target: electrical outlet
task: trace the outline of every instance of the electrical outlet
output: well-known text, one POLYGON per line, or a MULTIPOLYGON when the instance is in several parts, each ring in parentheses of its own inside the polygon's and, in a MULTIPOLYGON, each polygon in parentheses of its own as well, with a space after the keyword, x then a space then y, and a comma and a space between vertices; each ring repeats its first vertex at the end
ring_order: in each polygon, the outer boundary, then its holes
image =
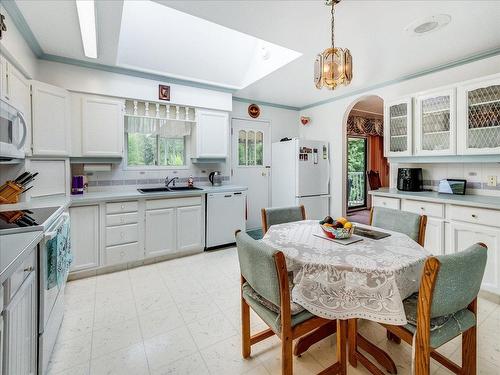
POLYGON ((487 186, 492 187, 496 187, 497 185, 497 176, 488 176, 487 186))

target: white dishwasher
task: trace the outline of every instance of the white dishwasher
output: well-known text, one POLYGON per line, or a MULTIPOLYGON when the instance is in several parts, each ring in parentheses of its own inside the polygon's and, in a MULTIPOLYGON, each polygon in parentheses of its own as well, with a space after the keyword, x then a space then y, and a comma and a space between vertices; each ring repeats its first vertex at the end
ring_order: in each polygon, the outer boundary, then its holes
POLYGON ((240 230, 245 231, 246 227, 246 192, 242 191, 236 192, 214 193, 207 194, 207 214, 206 247, 210 248, 235 242, 235 230, 240 230))

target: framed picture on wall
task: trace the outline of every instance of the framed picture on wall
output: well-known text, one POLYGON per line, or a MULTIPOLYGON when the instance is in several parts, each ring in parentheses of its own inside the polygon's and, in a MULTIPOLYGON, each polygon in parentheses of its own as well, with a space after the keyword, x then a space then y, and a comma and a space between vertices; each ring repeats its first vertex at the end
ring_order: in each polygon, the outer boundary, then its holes
POLYGON ((159 99, 161 100, 170 101, 170 86, 164 85, 159 85, 159 99))

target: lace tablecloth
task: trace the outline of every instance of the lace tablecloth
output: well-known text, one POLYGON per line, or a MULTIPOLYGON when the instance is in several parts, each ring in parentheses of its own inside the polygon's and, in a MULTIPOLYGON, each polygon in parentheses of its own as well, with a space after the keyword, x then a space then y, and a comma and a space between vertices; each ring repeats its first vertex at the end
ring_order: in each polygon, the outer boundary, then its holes
POLYGON ((262 241, 275 248, 281 250, 285 254, 288 270, 293 273, 294 286, 292 290, 292 299, 315 315, 330 319, 339 319, 362 318, 395 325, 403 325, 407 323, 402 300, 418 290, 420 275, 425 259, 430 254, 414 241, 403 234, 380 229, 392 235, 378 241, 365 238, 359 242, 348 245, 339 244, 313 235, 323 233, 317 221, 306 220, 302 221, 271 226, 262 241))

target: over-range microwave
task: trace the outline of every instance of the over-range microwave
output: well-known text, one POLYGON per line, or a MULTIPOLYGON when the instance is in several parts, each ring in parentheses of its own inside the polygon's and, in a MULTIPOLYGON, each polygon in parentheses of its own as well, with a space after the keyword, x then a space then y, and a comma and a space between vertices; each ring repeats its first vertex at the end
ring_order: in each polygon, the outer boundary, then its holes
POLYGON ((27 134, 27 125, 24 117, 21 111, 18 110, 0 98, 0 161, 9 161, 13 159, 24 159, 25 153, 24 147, 27 134))

